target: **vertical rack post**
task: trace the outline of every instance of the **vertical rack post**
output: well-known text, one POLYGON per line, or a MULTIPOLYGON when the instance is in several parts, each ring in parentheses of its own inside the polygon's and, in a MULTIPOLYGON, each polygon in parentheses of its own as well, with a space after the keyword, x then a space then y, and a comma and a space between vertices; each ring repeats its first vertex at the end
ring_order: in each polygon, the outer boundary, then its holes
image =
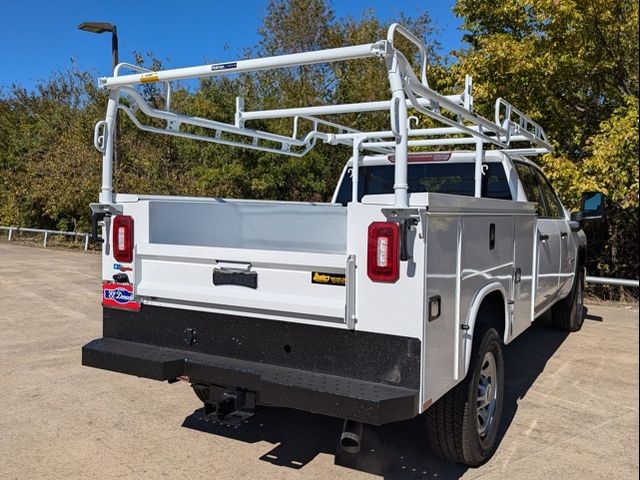
POLYGON ((105 146, 102 161, 102 184, 100 194, 100 203, 107 204, 113 203, 112 172, 113 167, 114 141, 115 127, 117 111, 117 107, 120 93, 118 88, 114 88, 111 92, 109 97, 106 116, 105 120, 106 124, 104 144, 105 146))
POLYGON ((353 139, 352 154, 352 203, 358 203, 359 199, 359 190, 359 174, 360 152, 361 143, 365 139, 361 137, 357 137, 353 139))
MULTIPOLYGON (((476 139, 475 169, 474 174, 474 196, 479 199, 482 195, 482 169, 485 156, 483 139, 479 135, 476 139)), ((479 129, 479 133, 482 134, 482 128, 480 125, 479 129)))
POLYGON ((408 152, 408 116, 405 92, 404 94, 401 67, 396 52, 391 59, 387 59, 388 69, 388 76, 392 93, 392 98, 390 106, 391 129, 395 136, 395 144, 394 195, 394 203, 397 208, 404 208, 408 207, 408 176, 407 172, 408 152))

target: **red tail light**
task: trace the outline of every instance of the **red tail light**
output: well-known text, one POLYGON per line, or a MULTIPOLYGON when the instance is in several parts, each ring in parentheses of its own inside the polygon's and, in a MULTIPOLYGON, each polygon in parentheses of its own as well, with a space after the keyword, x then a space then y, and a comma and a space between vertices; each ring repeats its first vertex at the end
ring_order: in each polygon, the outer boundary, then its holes
POLYGON ((392 283, 397 281, 399 277, 399 244, 400 234, 399 225, 394 222, 373 222, 368 229, 367 270, 368 277, 373 281, 378 282, 385 282, 392 283))
POLYGON ((113 244, 114 257, 116 261, 124 263, 131 263, 133 260, 133 236, 134 222, 131 216, 118 215, 113 218, 113 236, 112 240, 113 244))

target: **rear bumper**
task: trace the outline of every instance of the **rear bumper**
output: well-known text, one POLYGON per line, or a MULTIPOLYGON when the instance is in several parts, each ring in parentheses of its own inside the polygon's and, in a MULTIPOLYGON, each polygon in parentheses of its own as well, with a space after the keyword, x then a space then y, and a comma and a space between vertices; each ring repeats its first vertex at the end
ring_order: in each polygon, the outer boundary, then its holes
POLYGON ((189 376, 193 382, 214 384, 230 388, 241 388, 257 392, 259 404, 287 407, 378 425, 411 418, 417 414, 418 404, 418 390, 388 385, 332 375, 261 363, 110 338, 99 338, 85 345, 82 350, 82 361, 84 365, 157 380, 171 380, 181 376, 189 376))
POLYGON ((287 407, 378 425, 414 417, 418 412, 418 393, 420 386, 420 358, 421 344, 420 339, 331 327, 165 307, 143 305, 139 312, 103 308, 103 337, 83 346, 82 359, 83 365, 159 380, 170 380, 187 375, 192 383, 220 386, 231 391, 238 388, 257 392, 257 403, 287 407))

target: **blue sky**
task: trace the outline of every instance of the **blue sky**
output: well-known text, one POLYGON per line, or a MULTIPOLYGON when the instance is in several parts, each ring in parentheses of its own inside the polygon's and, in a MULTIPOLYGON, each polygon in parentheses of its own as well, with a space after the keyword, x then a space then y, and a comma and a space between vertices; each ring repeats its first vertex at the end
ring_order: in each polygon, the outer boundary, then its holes
MULTIPOLYGON (((111 64, 110 48, 110 34, 97 35, 79 31, 75 27, 83 21, 105 21, 117 24, 120 44, 120 61, 132 61, 132 51, 152 52, 168 67, 178 67, 230 60, 238 57, 243 48, 255 45, 258 39, 257 30, 265 13, 267 0, 205 1, 195 0, 182 2, 163 0, 151 2, 116 0, 91 1, 71 0, 58 1, 24 0, 2 2, 2 17, 0 30, 0 86, 18 83, 30 88, 39 80, 47 78, 52 71, 68 69, 74 58, 80 68, 93 71, 98 76, 109 74, 111 64)), ((458 28, 460 21, 452 13, 453 0, 333 0, 332 4, 337 17, 352 15, 357 18, 366 8, 373 8, 380 19, 394 21, 401 11, 413 17, 426 9, 430 13, 435 23, 441 30, 440 40, 445 53, 460 46, 462 34, 458 28)))

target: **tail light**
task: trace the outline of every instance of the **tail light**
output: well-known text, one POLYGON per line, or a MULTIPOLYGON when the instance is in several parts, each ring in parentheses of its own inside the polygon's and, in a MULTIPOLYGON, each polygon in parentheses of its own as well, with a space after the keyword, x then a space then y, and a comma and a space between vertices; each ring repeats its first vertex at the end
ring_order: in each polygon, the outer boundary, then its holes
POLYGON ((368 277, 373 281, 393 283, 397 281, 399 277, 399 248, 400 232, 399 225, 394 222, 373 222, 368 229, 367 268, 368 277))
POLYGON ((114 257, 116 261, 124 263, 131 263, 133 260, 133 236, 134 222, 131 216, 118 215, 114 217, 113 224, 113 245, 114 257))

